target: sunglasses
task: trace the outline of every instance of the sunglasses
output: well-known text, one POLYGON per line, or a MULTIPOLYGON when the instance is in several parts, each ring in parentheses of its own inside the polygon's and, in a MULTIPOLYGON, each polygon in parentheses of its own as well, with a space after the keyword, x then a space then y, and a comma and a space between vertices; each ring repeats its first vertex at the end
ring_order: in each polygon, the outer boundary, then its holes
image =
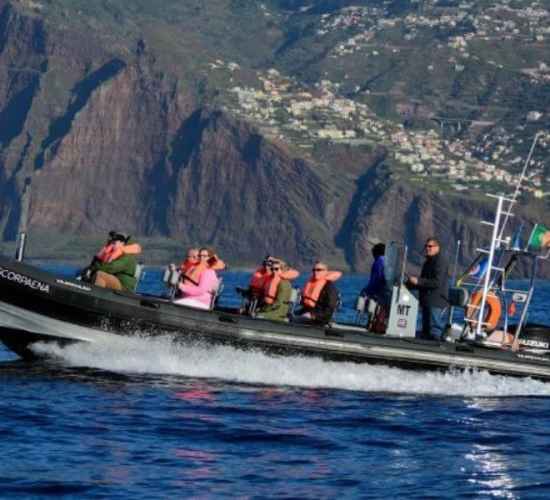
POLYGON ((320 268, 314 268, 313 267, 312 272, 321 272, 326 271, 326 269, 320 268))
POLYGON ((438 247, 438 245, 428 244, 429 245, 425 245, 424 248, 433 248, 438 247))
POLYGON ((274 271, 282 270, 281 269, 281 267, 272 267, 271 269, 274 271))

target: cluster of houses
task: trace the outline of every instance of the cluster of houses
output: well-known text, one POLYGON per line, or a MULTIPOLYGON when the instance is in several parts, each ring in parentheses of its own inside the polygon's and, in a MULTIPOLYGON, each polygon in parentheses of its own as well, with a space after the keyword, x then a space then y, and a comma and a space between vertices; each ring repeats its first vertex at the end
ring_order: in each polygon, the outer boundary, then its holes
MULTIPOLYGON (((381 119, 364 104, 341 96, 340 83, 323 80, 311 87, 306 87, 294 79, 272 69, 259 75, 255 86, 237 85, 230 89, 231 97, 224 103, 227 108, 253 122, 268 136, 281 139, 303 148, 311 148, 317 141, 330 141, 354 145, 373 144, 385 146, 394 165, 406 169, 413 179, 438 178, 441 182, 458 191, 480 186, 512 184, 523 159, 514 153, 514 136, 503 130, 495 141, 483 140, 473 143, 466 139, 447 140, 434 130, 412 130, 392 121, 381 119)), ((462 71, 464 67, 460 60, 470 57, 470 46, 475 40, 506 39, 512 37, 522 37, 530 43, 544 42, 544 37, 550 34, 550 13, 536 2, 516 2, 502 0, 482 9, 474 2, 462 3, 452 8, 438 6, 438 0, 419 0, 424 6, 417 14, 404 17, 388 17, 385 7, 347 7, 338 12, 321 16, 317 36, 324 36, 336 30, 350 30, 353 36, 336 45, 330 55, 341 56, 368 46, 373 55, 378 55, 375 44, 378 33, 404 24, 408 35, 414 36, 420 28, 461 28, 452 36, 436 43, 436 48, 450 48, 455 71, 462 71)), ((546 132, 539 142, 539 152, 529 170, 528 188, 537 198, 550 194, 543 189, 550 184, 550 179, 544 172, 550 146, 550 132, 546 132)), ((550 80, 550 66, 543 60, 528 68, 522 69, 524 73, 540 81, 550 80)), ((538 122, 547 110, 532 110, 524 117, 518 117, 518 122, 538 122)), ((239 67, 234 63, 215 62, 214 68, 226 68, 233 73, 239 67)), ((400 49, 395 45, 387 45, 395 51, 400 49)), ((434 70, 433 66, 427 65, 427 71, 434 70)), ((494 60, 485 63, 499 65, 494 60)))
MULTIPOLYGON (((391 17, 386 8, 378 6, 374 7, 352 6, 333 14, 323 14, 317 33, 320 38, 337 30, 349 30, 351 35, 348 39, 338 44, 332 51, 332 56, 337 57, 352 54, 357 51, 370 49, 373 40, 380 35, 387 35, 389 30, 396 29, 402 32, 404 40, 412 40, 425 30, 458 30, 457 36, 451 37, 448 43, 450 47, 458 49, 463 57, 468 57, 468 43, 477 40, 518 40, 536 42, 542 42, 550 37, 550 12, 537 1, 517 3, 510 0, 495 1, 492 5, 482 4, 478 2, 460 2, 453 6, 437 0, 418 0, 419 12, 400 17, 391 17)), ((371 53, 376 56, 379 52, 375 49, 371 53)))
MULTIPOLYGON (((512 138, 503 131, 499 138, 500 143, 489 152, 487 146, 472 146, 464 141, 457 139, 450 141, 441 139, 435 131, 408 131, 402 128, 391 135, 391 141, 394 146, 394 156, 399 163, 408 166, 413 176, 422 177, 441 178, 450 184, 452 188, 459 191, 474 188, 479 188, 482 183, 487 183, 496 188, 500 185, 515 185, 519 171, 523 165, 525 158, 515 155, 512 146, 501 143, 511 142, 512 138)), ((529 191, 536 197, 541 198, 550 194, 543 189, 544 184, 550 185, 550 178, 545 177, 544 159, 531 159, 525 190, 529 191)), ((538 139, 538 148, 547 156, 550 145, 550 132, 544 132, 538 139)))
MULTIPOLYGON (((395 164, 407 168, 413 178, 439 178, 453 188, 460 191, 481 183, 512 184, 516 181, 513 171, 522 158, 513 155, 513 146, 503 144, 512 140, 503 129, 499 138, 499 145, 489 150, 488 146, 475 146, 462 139, 444 140, 436 130, 410 130, 399 124, 378 118, 366 105, 338 96, 338 85, 324 79, 315 88, 308 90, 291 78, 282 76, 277 70, 272 69, 260 77, 263 89, 236 86, 230 90, 237 97, 232 111, 255 123, 267 135, 288 141, 306 148, 321 140, 352 144, 376 144, 385 146, 395 164)), ((535 159, 529 171, 528 189, 537 197, 546 196, 542 186, 550 183, 550 178, 544 178, 544 160, 535 159)), ((547 151, 550 147, 550 132, 546 132, 539 141, 539 147, 547 151)))

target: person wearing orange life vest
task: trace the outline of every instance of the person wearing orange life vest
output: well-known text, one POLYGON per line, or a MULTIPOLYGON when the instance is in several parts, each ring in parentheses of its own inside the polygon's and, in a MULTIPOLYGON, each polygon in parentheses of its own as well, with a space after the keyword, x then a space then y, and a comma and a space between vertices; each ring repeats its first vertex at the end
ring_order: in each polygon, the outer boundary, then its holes
MULTIPOLYGON (((202 268, 198 267, 201 262, 200 255, 200 250, 197 248, 190 248, 187 253, 187 258, 180 264, 181 280, 185 282, 185 281, 198 286, 198 276, 202 268)), ((226 265, 214 252, 207 262, 208 267, 209 267, 215 271, 220 271, 225 269, 226 265)), ((208 249, 202 248, 203 252, 208 252, 208 249)))
POLYGON ((271 266, 273 265, 274 259, 271 255, 267 255, 264 259, 261 266, 255 270, 251 277, 248 289, 237 288, 237 291, 251 300, 257 299, 259 302, 262 299, 267 278, 271 275, 271 266))
POLYGON ((136 259, 136 255, 140 254, 142 250, 138 243, 130 243, 130 237, 122 233, 112 230, 109 234, 109 238, 106 243, 95 256, 91 264, 85 271, 82 276, 83 279, 104 288, 133 291, 136 285, 135 273, 137 264, 136 259))
POLYGON ((255 270, 251 277, 248 288, 236 287, 236 291, 247 301, 241 308, 239 313, 243 314, 249 314, 253 313, 256 307, 262 303, 263 293, 266 280, 270 274, 273 262, 273 258, 271 255, 267 255, 262 262, 262 265, 255 270))
POLYGON ((180 270, 183 276, 191 267, 196 265, 200 262, 199 253, 199 249, 194 247, 188 249, 186 258, 180 265, 180 270))
POLYGON ((327 265, 321 261, 316 261, 312 269, 312 274, 302 291, 301 309, 297 314, 297 320, 300 322, 308 322, 316 324, 327 324, 331 319, 338 305, 338 291, 334 285, 334 281, 338 280, 343 274, 338 271, 329 271, 327 265))
POLYGON ((206 248, 199 249, 199 263, 193 266, 189 269, 178 287, 182 297, 174 301, 175 304, 187 306, 199 309, 209 309, 212 301, 212 297, 219 285, 219 281, 217 277, 215 269, 219 267, 223 264, 224 269, 225 265, 216 255, 213 250, 206 248))
POLYGON ((279 321, 283 321, 287 318, 289 310, 292 288, 290 280, 294 279, 300 275, 296 270, 292 269, 282 260, 274 259, 269 272, 264 281, 262 304, 256 317, 262 319, 267 319, 279 321))

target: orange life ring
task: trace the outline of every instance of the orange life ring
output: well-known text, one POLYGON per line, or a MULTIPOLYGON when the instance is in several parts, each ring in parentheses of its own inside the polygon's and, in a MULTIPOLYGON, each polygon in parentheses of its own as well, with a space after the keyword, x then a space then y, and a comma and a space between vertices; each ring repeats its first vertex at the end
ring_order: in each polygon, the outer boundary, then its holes
MULTIPOLYGON (((483 325, 485 330, 489 333, 495 330, 498 325, 502 312, 502 308, 500 300, 495 294, 488 293, 486 299, 487 312, 483 321, 485 324, 483 325)), ((472 320, 472 324, 477 324, 477 320, 479 313, 479 307, 482 301, 483 292, 480 289, 472 294, 466 310, 466 318, 472 320)))

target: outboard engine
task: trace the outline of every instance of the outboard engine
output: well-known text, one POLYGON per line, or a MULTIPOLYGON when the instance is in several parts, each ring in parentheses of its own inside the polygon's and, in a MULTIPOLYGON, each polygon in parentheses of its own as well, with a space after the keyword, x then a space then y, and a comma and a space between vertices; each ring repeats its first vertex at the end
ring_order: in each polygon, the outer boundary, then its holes
POLYGON ((519 342, 520 350, 541 354, 550 354, 550 326, 546 325, 532 324, 528 324, 523 327, 519 337, 519 342))

